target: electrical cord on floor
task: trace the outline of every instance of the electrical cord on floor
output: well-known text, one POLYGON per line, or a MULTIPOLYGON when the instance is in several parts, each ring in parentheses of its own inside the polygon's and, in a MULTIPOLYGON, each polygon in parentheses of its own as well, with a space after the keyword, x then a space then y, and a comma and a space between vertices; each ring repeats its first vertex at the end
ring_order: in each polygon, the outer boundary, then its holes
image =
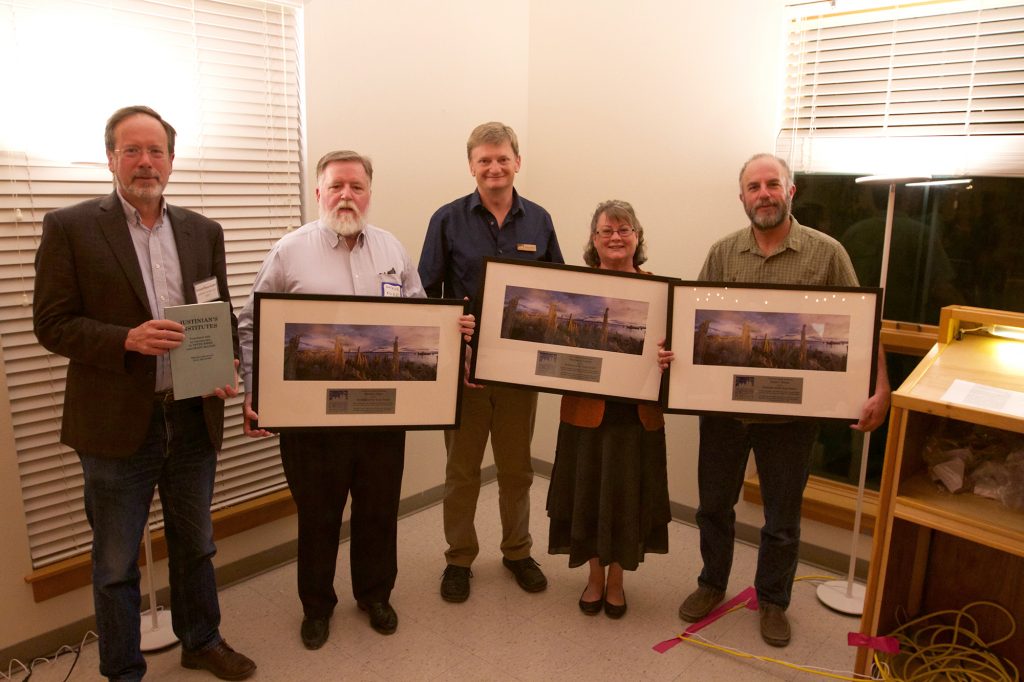
POLYGON ((908 682, 941 679, 957 682, 1019 682, 1019 671, 1013 663, 991 651, 992 647, 1010 639, 1016 633, 1016 623, 1012 614, 1001 605, 987 601, 977 601, 968 604, 961 609, 937 611, 907 622, 889 635, 899 640, 900 654, 893 656, 877 652, 874 657, 875 666, 882 680, 908 682), (977 621, 968 611, 989 607, 1006 617, 1008 632, 1003 636, 990 641, 983 640, 979 634, 977 621), (953 615, 952 625, 931 621, 953 615))
POLYGON ((27 666, 18 659, 12 659, 8 667, 7 674, 0 672, 0 679, 13 681, 15 675, 20 673, 14 669, 16 665, 29 674, 17 682, 30 682, 37 665, 55 663, 62 655, 73 653, 74 658, 63 682, 68 681, 79 659, 82 647, 98 638, 95 632, 88 630, 77 647, 72 647, 68 645, 62 645, 51 657, 40 657, 35 659, 27 666))
POLYGON ((790 669, 808 673, 832 679, 843 680, 851 682, 868 682, 872 679, 879 678, 866 678, 862 676, 855 676, 851 672, 839 671, 807 665, 796 664, 783 660, 752 654, 726 646, 715 644, 695 632, 687 637, 683 641, 741 658, 776 664, 790 669))
MULTIPOLYGON (((682 641, 740 658, 774 664, 791 669, 827 678, 852 682, 868 682, 872 679, 877 680, 881 678, 866 678, 862 676, 857 676, 851 672, 829 669, 816 666, 797 664, 779 659, 749 653, 730 647, 717 644, 696 633, 692 633, 684 637, 681 635, 682 641)), ((836 576, 822 575, 810 575, 795 578, 794 582, 805 581, 827 581, 836 580, 836 576)), ((736 605, 724 613, 723 616, 747 607, 748 602, 744 601, 736 605)))

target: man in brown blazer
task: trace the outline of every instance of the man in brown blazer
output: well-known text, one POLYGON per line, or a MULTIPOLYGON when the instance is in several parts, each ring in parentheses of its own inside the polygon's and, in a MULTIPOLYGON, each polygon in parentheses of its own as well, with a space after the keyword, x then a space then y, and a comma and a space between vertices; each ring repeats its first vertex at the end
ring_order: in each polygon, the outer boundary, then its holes
POLYGON ((228 299, 223 232, 218 224, 194 212, 169 205, 162 199, 174 157, 175 130, 151 108, 138 106, 117 110, 108 121, 105 133, 106 151, 116 190, 111 194, 46 214, 36 264, 33 329, 44 348, 68 358, 61 441, 77 452, 83 467, 85 508, 93 533, 93 585, 102 674, 112 680, 141 680, 147 668, 140 651, 138 551, 155 486, 159 485, 168 548, 173 630, 182 643, 181 663, 185 668, 205 669, 222 679, 245 679, 255 671, 255 663, 228 647, 219 633, 220 616, 212 559, 215 552, 210 512, 217 453, 223 437, 223 399, 237 394, 236 386, 211 387, 209 397, 173 400, 168 352, 184 340, 184 327, 163 317, 166 306, 228 299))

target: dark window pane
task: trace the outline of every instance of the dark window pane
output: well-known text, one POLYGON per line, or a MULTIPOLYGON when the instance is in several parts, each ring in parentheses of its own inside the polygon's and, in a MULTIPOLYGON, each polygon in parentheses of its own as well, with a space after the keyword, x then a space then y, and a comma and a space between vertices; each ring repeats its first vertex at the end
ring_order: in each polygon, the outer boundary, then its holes
MULTIPOLYGON (((936 324, 941 306, 955 303, 1024 312, 1024 178, 975 178, 968 184, 921 187, 897 186, 884 315, 889 320, 936 324)), ((878 286, 881 267, 884 223, 888 197, 888 185, 857 185, 853 175, 797 174, 793 213, 801 223, 832 235, 846 247, 862 285, 878 286)), ((845 424, 826 424, 822 429, 812 472, 818 475, 857 484, 862 439, 845 424)), ((868 470, 868 488, 878 489, 887 433, 887 423, 872 434, 868 470)), ((889 353, 888 364, 891 385, 898 388, 921 358, 889 353)))
MULTIPOLYGON (((897 186, 884 315, 885 319, 932 324, 937 323, 941 306, 955 303, 1024 312, 1024 178, 975 178, 968 184, 917 187, 897 186)), ((878 286, 880 274, 888 185, 856 185, 854 175, 796 174, 797 191, 792 212, 801 223, 832 235, 846 247, 862 285, 878 286)))

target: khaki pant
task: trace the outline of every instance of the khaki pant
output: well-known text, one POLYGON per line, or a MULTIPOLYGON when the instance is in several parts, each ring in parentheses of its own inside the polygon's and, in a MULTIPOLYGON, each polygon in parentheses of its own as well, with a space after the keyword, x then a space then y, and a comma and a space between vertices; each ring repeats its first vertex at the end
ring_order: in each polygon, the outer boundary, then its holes
POLYGON ((529 557, 533 541, 529 532, 529 491, 533 478, 530 448, 533 433, 538 393, 517 389, 490 386, 481 388, 464 388, 461 404, 461 428, 444 433, 447 451, 446 483, 443 509, 445 537, 449 545, 446 555, 447 564, 469 567, 480 551, 474 521, 481 482, 480 471, 487 440, 491 437, 499 489, 499 505, 502 533, 501 551, 504 557, 513 560, 529 557))

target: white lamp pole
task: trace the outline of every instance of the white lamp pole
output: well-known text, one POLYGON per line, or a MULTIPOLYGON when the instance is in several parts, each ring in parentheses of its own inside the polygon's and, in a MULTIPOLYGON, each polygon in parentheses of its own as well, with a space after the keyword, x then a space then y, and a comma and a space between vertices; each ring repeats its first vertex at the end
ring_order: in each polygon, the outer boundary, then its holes
MULTIPOLYGON (((817 590, 818 599, 827 606, 837 611, 852 615, 862 615, 866 589, 865 586, 854 581, 857 558, 871 434, 864 432, 853 527, 847 580, 828 581, 820 585, 817 590)), ((882 290, 882 299, 880 309, 884 311, 885 292, 894 215, 895 193, 897 183, 928 180, 931 176, 867 176, 855 179, 858 184, 888 184, 889 188, 886 217, 885 222, 879 286, 882 290)))
POLYGON ((149 520, 147 517, 144 534, 144 543, 146 562, 146 577, 149 599, 149 610, 141 613, 141 633, 140 650, 146 652, 165 648, 177 642, 178 638, 173 631, 171 619, 171 611, 167 609, 160 609, 157 604, 153 573, 154 560, 149 520))

